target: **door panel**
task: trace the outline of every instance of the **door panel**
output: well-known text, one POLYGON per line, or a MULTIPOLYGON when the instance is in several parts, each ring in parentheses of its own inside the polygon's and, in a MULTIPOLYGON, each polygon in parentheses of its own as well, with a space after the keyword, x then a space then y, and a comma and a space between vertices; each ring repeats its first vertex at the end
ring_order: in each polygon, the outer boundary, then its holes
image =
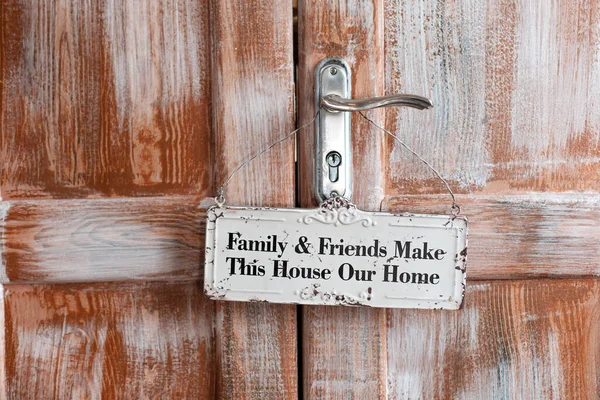
MULTIPOLYGON (((380 318, 364 318, 369 311, 335 308, 313 310, 303 306, 303 383, 306 398, 386 397, 391 398, 593 398, 599 382, 596 308, 598 265, 597 233, 600 172, 598 161, 600 123, 598 74, 600 2, 589 0, 559 4, 508 1, 466 2, 382 0, 342 1, 322 3, 299 1, 299 120, 306 121, 313 117, 313 70, 319 60, 327 56, 342 56, 353 70, 354 97, 412 92, 432 98, 435 106, 431 112, 392 108, 368 112, 368 117, 390 129, 440 171, 454 189, 464 214, 471 219, 467 293, 462 311, 448 312, 388 309, 380 318), (384 51, 384 63, 376 61, 380 50, 384 51), (363 64, 367 53, 373 58, 367 67, 363 64), (540 280, 547 276, 576 279, 540 280)), ((356 201, 361 207, 374 211, 448 213, 452 203, 442 184, 426 166, 395 142, 354 114, 353 129, 356 201), (381 150, 371 179, 359 174, 369 157, 363 153, 381 150), (363 193, 379 200, 367 203, 363 193)), ((312 175, 301 166, 300 181, 303 205, 309 205, 313 190, 312 175)), ((300 162, 311 168, 312 138, 308 135, 300 141, 300 162)))
POLYGON ((106 0, 96 2, 11 0, 2 3, 2 62, 1 66, 2 146, 5 159, 2 174, 2 199, 43 197, 68 198, 110 195, 114 196, 157 195, 168 193, 189 193, 211 196, 211 163, 210 55, 208 2, 177 0, 154 1, 140 0, 121 2, 106 0))
POLYGON ((388 398, 459 399, 590 399, 597 398, 599 385, 600 347, 598 343, 600 295, 598 279, 535 280, 504 280, 473 282, 467 285, 466 302, 462 310, 448 313, 444 312, 412 310, 388 310, 388 398))
MULTIPOLYGON (((2 280, 5 295, 2 310, 5 359, 0 368, 3 384, 0 397, 17 398, 212 398, 268 396, 281 399, 298 396, 296 307, 260 304, 221 304, 205 300, 201 292, 205 208, 212 204, 217 187, 241 162, 293 129, 295 120, 294 100, 292 2, 201 1, 171 0, 160 1, 94 2, 11 0, 0 5, 1 33, 0 82, 2 158, 2 280)), ((293 142, 280 145, 239 172, 224 192, 229 204, 294 205, 294 161, 293 142)))
MULTIPOLYGON (((425 113, 391 109, 387 113, 387 125, 402 133, 414 149, 439 168, 458 190, 467 193, 509 194, 539 191, 599 190, 599 143, 600 113, 597 108, 600 92, 600 67, 598 63, 600 34, 600 1, 582 0, 569 2, 517 1, 458 2, 386 0, 385 26, 386 48, 386 90, 390 93, 410 91, 430 95, 435 105, 433 111, 425 113)), ((391 143, 390 154, 388 194, 433 192, 440 193, 444 190, 422 164, 405 153, 398 144, 391 143)))
MULTIPOLYGON (((220 184, 240 165, 280 138, 285 136, 294 129, 295 116, 294 101, 292 3, 283 1, 218 0, 211 2, 211 12, 213 48, 213 106, 216 164, 216 182, 220 184)), ((297 335, 295 306, 260 303, 217 302, 215 319, 217 340, 217 394, 223 398, 297 398, 297 335)), ((294 153, 293 142, 287 141, 275 147, 240 170, 224 192, 228 205, 260 205, 293 207, 294 203, 294 153)))
POLYGON ((211 325, 205 322, 212 319, 215 303, 204 298, 201 285, 196 282, 184 283, 159 283, 135 284, 128 283, 37 285, 4 285, 4 316, 6 391, 7 398, 16 399, 34 398, 38 399, 129 398, 213 398, 216 380, 214 364, 215 354, 215 333, 211 325))
MULTIPOLYGON (((598 271, 596 237, 599 170, 597 156, 600 111, 593 106, 600 93, 597 76, 599 2, 585 1, 557 4, 494 1, 485 3, 388 1, 386 11, 386 86, 391 93, 401 91, 429 93, 436 105, 432 113, 420 113, 388 109, 386 124, 401 133, 406 142, 441 171, 463 195, 458 199, 471 224, 467 290, 464 309, 455 315, 434 315, 401 310, 388 310, 388 390, 391 398, 595 398, 598 391, 598 373, 597 284, 598 271), (517 280, 547 276, 580 278, 572 280, 517 280), (514 279, 506 281, 472 282, 479 279, 514 279)), ((448 204, 443 188, 419 162, 406 155, 399 146, 391 142, 386 206, 387 210, 443 210, 448 204)))
MULTIPOLYGON (((295 398, 302 394, 308 398, 586 398, 598 394, 600 349, 598 345, 598 285, 600 81, 600 3, 596 0, 556 3, 510 1, 358 0, 298 1, 298 39, 293 41, 293 2, 268 0, 52 1, 11 0, 0 3, 0 146, 2 154, 0 220, 1 271, 0 398, 295 398), (367 115, 395 132, 450 180, 471 228, 467 292, 463 309, 457 312, 279 305, 206 301, 201 292, 205 211, 219 187, 243 162, 314 117, 314 66, 328 55, 346 58, 352 69, 354 98, 406 92, 432 97, 434 110, 379 109, 367 115), (296 80, 294 76, 294 45, 298 51, 296 80)), ((353 115, 354 202, 363 209, 447 213, 451 201, 429 170, 358 115, 353 115)), ((228 205, 295 206, 294 145, 292 140, 279 144, 238 171, 225 190, 228 205)), ((298 204, 313 207, 313 125, 298 134, 298 204)))
MULTIPOLYGON (((385 313, 384 309, 303 306, 302 318, 303 338, 303 381, 305 397, 314 398, 335 398, 342 395, 360 398, 384 398, 386 391, 386 352, 385 313)), ((352 70, 352 94, 356 97, 370 97, 384 94, 383 35, 383 2, 356 0, 333 2, 302 0, 298 2, 299 62, 298 74, 299 94, 299 125, 305 124, 314 117, 314 70, 318 62, 324 58, 334 56, 342 57, 348 61, 352 70)), ((379 209, 385 190, 385 137, 372 130, 368 122, 355 113, 352 117, 352 137, 354 191, 352 201, 361 208, 370 210, 379 209)), ((314 207, 314 126, 299 136, 299 179, 300 202, 303 207, 314 207)), ((375 118, 383 119, 385 111, 379 110, 372 113, 375 118)))

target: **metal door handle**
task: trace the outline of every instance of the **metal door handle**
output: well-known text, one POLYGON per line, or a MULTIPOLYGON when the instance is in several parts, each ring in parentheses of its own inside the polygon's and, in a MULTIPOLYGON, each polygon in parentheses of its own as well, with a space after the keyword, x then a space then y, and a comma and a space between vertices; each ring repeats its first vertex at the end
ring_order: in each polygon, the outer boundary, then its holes
POLYGON ((350 112, 362 111, 389 106, 404 106, 422 110, 432 108, 433 104, 430 100, 424 97, 410 94, 403 94, 362 99, 350 99, 351 93, 351 69, 347 62, 340 58, 333 57, 322 60, 315 69, 315 103, 316 109, 322 109, 318 116, 315 126, 316 147, 315 152, 315 189, 317 200, 323 201, 334 196, 343 196, 350 199, 352 195, 352 166, 351 121, 350 112))
POLYGON ((325 96, 321 100, 321 105, 326 110, 332 112, 338 111, 347 112, 364 111, 382 107, 393 106, 403 106, 415 108, 421 110, 432 108, 433 104, 430 100, 422 96, 407 94, 403 94, 369 98, 363 99, 346 99, 334 94, 325 96))

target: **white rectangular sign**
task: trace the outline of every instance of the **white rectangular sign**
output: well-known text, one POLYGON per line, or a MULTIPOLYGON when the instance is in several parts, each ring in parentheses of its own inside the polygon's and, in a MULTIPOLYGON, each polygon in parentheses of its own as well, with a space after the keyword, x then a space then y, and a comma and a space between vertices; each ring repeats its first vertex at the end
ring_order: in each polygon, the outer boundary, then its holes
POLYGON ((264 301, 278 303, 345 305, 361 305, 379 307, 458 309, 462 303, 464 291, 467 247, 467 222, 465 218, 437 215, 395 214, 363 212, 351 206, 337 208, 301 209, 278 209, 238 207, 216 207, 208 210, 205 269, 205 293, 212 299, 240 301, 264 301))

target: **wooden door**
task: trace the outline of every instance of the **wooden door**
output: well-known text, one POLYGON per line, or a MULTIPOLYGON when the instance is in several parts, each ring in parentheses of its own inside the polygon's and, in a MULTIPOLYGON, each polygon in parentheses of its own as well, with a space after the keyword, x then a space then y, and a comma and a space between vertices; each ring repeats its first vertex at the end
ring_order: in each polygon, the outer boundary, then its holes
MULTIPOLYGON (((367 113, 370 118, 390 129, 440 171, 459 195, 457 199, 470 223, 466 294, 463 308, 459 312, 327 307, 302 307, 302 379, 306 398, 475 399, 591 399, 600 397, 600 285, 599 276, 600 195, 600 2, 593 0, 561 2, 501 0, 474 1, 406 0, 353 0, 330 2, 299 0, 299 122, 307 121, 313 114, 312 72, 319 59, 336 54, 352 65, 354 98, 410 92, 432 98, 435 108, 429 112, 391 108, 367 113)), ((450 204, 443 186, 424 165, 358 115, 353 115, 354 201, 363 208, 377 210, 448 213, 450 204)), ((311 205, 311 136, 306 134, 300 142, 301 180, 302 205, 311 205)))
MULTIPOLYGON (((222 303, 206 300, 201 290, 205 208, 211 205, 217 186, 239 163, 294 127, 293 4, 281 1, 136 0, 118 1, 8 0, 0 3, 1 36, 0 79, 2 154, 2 322, 1 397, 10 399, 137 398, 177 399, 266 397, 295 398, 298 392, 296 310, 294 306, 222 303)), ((294 143, 284 143, 240 172, 227 188, 228 203, 294 206, 294 143)))
MULTIPOLYGON (((0 3, 1 257, 0 399, 130 398, 248 398, 531 399, 600 397, 599 293, 600 175, 600 3, 595 0, 560 2, 501 0, 474 1, 394 0, 297 1, 253 0, 43 0, 7 0, 0 3), (431 97, 436 107, 430 112, 391 109, 368 112, 369 117, 391 129, 442 172, 456 192, 471 229, 465 306, 458 312, 231 303, 206 300, 202 293, 202 263, 205 211, 220 184, 241 163, 314 116, 313 73, 316 63, 326 56, 342 56, 352 66, 354 98, 406 92, 431 97)), ((442 187, 425 167, 360 117, 353 115, 355 203, 365 210, 448 212, 449 203, 442 187)), ((282 143, 241 170, 226 188, 227 202, 233 205, 312 206, 313 127, 292 141, 282 143)))

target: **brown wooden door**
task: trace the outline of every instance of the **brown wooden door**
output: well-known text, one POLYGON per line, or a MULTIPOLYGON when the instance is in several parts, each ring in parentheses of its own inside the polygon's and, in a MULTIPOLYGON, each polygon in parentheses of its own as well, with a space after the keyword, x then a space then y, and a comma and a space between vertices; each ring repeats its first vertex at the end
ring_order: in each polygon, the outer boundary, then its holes
MULTIPOLYGON (((434 109, 427 112, 391 108, 368 113, 369 117, 392 130, 450 180, 463 212, 470 220, 467 286, 463 309, 457 312, 326 307, 302 307, 302 374, 305 398, 480 399, 591 399, 600 397, 600 283, 598 277, 600 197, 600 66, 600 2, 593 0, 562 2, 517 1, 357 0, 333 2, 299 1, 299 122, 306 121, 313 116, 312 71, 318 60, 331 54, 345 58, 353 68, 353 96, 358 97, 404 93, 420 94, 433 99, 434 109)), ((450 204, 443 186, 423 164, 360 117, 353 114, 355 202, 365 209, 438 213, 447 213, 450 204)), ((311 177, 300 169, 302 205, 311 204, 311 177)), ((300 142, 301 163, 311 165, 312 137, 306 134, 300 142)))
MULTIPOLYGON (((299 1, 194 0, 60 1, 7 0, 0 3, 0 84, 2 296, 0 340, 0 399, 128 398, 225 398, 554 399, 600 397, 599 293, 600 147, 600 3, 595 0, 564 2, 395 0, 299 1), (318 61, 329 56, 342 56, 352 66, 354 98, 408 92, 431 97, 436 107, 430 112, 391 109, 368 112, 369 117, 393 130, 439 170, 455 190, 471 230, 465 305, 458 312, 230 303, 205 300, 202 291, 203 218, 219 185, 238 165, 314 116, 313 71, 318 61)), ((354 203, 367 210, 447 212, 449 205, 442 187, 425 167, 359 116, 354 114, 354 203)), ((229 205, 314 206, 312 175, 314 146, 311 126, 292 141, 281 143, 240 171, 226 189, 229 205)))
MULTIPOLYGON (((293 12, 290 2, 151 0, 111 1, 10 1, 0 4, 2 172, 2 281, 3 285, 1 374, 2 396, 9 399, 136 398, 176 399, 266 397, 295 398, 298 392, 296 306, 220 303, 204 299, 201 283, 205 208, 212 203, 216 187, 237 164, 294 127, 293 12)), ((228 187, 227 197, 230 204, 294 205, 294 143, 284 143, 239 173, 228 187)))

